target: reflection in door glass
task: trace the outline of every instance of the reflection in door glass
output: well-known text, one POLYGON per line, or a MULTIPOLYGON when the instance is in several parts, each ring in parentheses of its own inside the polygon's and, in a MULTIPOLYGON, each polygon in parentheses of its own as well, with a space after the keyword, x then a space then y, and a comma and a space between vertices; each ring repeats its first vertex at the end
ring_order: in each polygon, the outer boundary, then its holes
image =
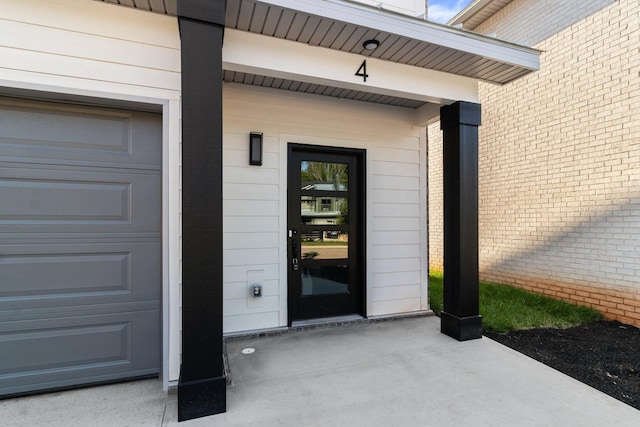
POLYGON ((335 266, 307 267, 302 268, 302 287, 301 292, 303 296, 334 294, 343 294, 348 293, 348 265, 337 265, 335 266))
POLYGON ((301 234, 301 245, 302 249, 301 254, 302 259, 348 259, 348 232, 343 232, 331 230, 329 231, 315 231, 301 234))
POLYGON ((327 197, 301 196, 300 206, 301 218, 301 223, 309 225, 335 225, 348 224, 348 199, 340 197, 327 197))
POLYGON ((316 162, 310 161, 301 161, 301 180, 302 190, 338 191, 348 191, 348 165, 343 163, 316 162))

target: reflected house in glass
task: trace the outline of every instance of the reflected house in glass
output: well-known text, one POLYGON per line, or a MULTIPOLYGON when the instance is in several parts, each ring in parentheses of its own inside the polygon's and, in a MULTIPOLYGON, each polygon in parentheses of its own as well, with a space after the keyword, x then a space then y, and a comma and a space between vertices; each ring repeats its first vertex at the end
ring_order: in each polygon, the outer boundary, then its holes
MULTIPOLYGON (((303 195, 301 198, 301 208, 302 222, 311 225, 332 225, 344 223, 345 212, 348 207, 347 199, 342 197, 322 196, 315 196, 303 195)), ((303 183, 302 190, 339 191, 345 191, 344 184, 314 183, 303 183)))

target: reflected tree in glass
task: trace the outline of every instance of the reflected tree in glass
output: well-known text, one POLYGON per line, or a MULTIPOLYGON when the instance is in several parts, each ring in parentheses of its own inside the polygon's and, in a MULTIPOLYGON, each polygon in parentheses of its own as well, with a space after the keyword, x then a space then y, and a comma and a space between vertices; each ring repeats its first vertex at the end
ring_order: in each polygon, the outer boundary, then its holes
POLYGON ((348 217, 348 198, 344 198, 340 200, 339 214, 336 218, 336 224, 340 225, 341 224, 349 224, 348 217))
POLYGON ((348 188, 348 171, 347 164, 338 163, 316 162, 303 161, 301 164, 301 179, 303 183, 313 183, 332 184, 335 191, 346 191, 348 188))

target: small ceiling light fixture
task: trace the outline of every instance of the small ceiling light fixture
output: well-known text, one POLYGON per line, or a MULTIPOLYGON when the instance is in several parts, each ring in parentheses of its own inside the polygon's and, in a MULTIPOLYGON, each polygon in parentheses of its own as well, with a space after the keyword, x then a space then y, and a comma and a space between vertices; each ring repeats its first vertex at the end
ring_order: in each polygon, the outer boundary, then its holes
POLYGON ((374 50, 379 47, 380 43, 380 42, 374 39, 370 39, 372 40, 368 40, 363 43, 363 47, 367 50, 374 50))

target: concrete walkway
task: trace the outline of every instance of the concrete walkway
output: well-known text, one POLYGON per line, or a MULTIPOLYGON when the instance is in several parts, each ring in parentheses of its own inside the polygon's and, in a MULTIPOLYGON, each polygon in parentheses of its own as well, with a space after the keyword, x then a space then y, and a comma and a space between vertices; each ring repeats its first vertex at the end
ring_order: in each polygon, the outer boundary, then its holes
MULTIPOLYGON (((228 389, 228 411, 224 414, 183 422, 179 426, 305 426, 440 426, 564 426, 640 426, 639 411, 487 338, 460 343, 439 333, 439 319, 431 317, 411 319, 293 333, 285 335, 235 341, 227 344, 233 383, 228 389), (241 349, 255 348, 254 354, 242 354, 241 349)), ((10 426, 178 426, 176 394, 163 394, 158 379, 17 399, 0 401, 0 424, 10 426)))

